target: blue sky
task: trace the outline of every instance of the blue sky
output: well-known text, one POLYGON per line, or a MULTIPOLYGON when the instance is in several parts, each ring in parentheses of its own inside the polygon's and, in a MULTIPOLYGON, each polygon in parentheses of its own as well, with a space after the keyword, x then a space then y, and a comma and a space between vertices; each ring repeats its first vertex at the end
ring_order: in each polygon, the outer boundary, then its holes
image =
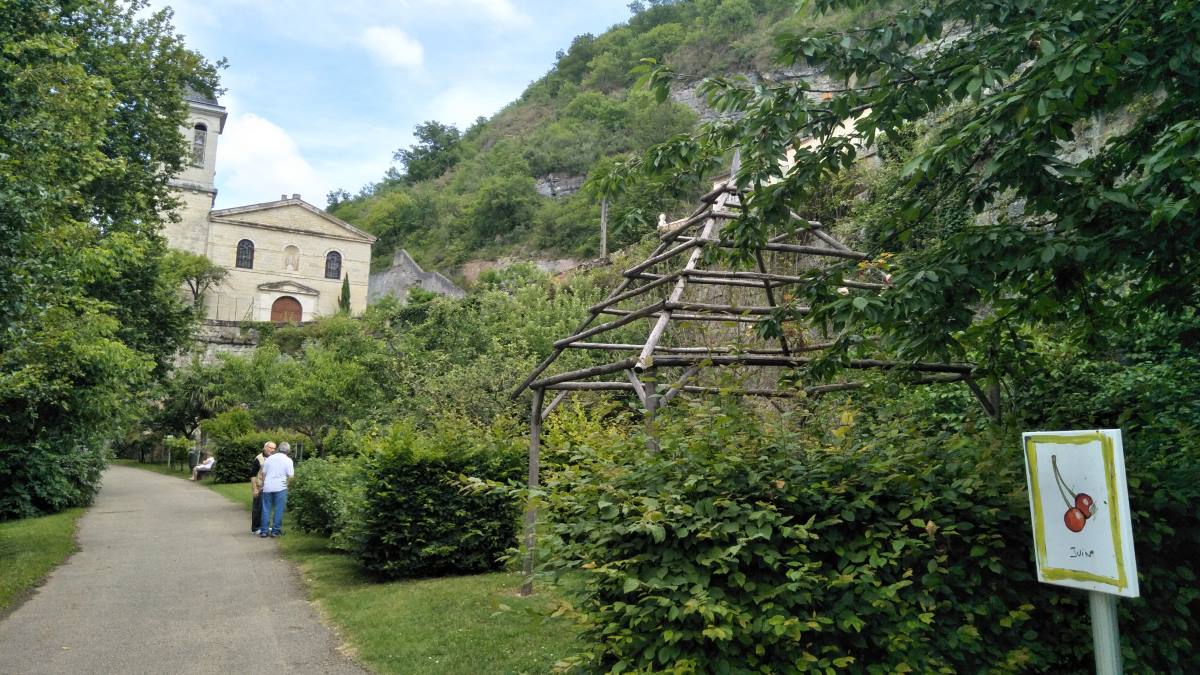
POLYGON ((176 25, 190 46, 212 60, 227 57, 221 101, 230 114, 217 151, 217 209, 278 199, 280 194, 300 193, 306 201, 324 208, 326 194, 337 187, 355 193, 362 185, 379 179, 390 165, 393 151, 412 143, 413 126, 431 118, 466 128, 478 115, 491 116, 553 65, 556 50, 567 48, 576 34, 599 33, 629 17, 626 0, 154 0, 153 7, 172 6, 176 25))

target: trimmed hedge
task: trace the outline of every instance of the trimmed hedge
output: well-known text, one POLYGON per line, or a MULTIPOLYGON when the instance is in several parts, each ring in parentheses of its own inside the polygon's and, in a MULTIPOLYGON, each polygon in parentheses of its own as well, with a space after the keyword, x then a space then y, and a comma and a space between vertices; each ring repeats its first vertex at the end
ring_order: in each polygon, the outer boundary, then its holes
POLYGON ((330 536, 345 528, 350 508, 359 492, 358 481, 360 475, 361 460, 354 458, 317 458, 307 460, 296 469, 296 475, 289 486, 288 511, 296 527, 304 531, 330 536))
POLYGON ((262 450, 264 444, 269 440, 277 443, 288 442, 295 448, 298 443, 304 442, 305 437, 290 432, 276 431, 254 432, 229 438, 214 439, 212 443, 214 456, 216 460, 212 472, 213 481, 219 483, 227 483, 248 482, 253 468, 253 460, 262 450))
MULTIPOLYGON (((1028 505, 1018 437, 1013 432, 927 437, 897 425, 872 430, 871 438, 835 449, 793 432, 763 432, 760 421, 735 410, 705 406, 696 417, 664 422, 660 451, 652 454, 638 438, 572 443, 546 477, 547 568, 570 575, 589 645, 576 661, 599 671, 802 672, 848 669, 860 672, 1087 672, 1093 667, 1085 593, 1037 583, 1031 549, 1028 505)), ((1200 472, 1190 447, 1157 461, 1128 465, 1143 598, 1120 601, 1121 623, 1128 627, 1157 625, 1153 640, 1139 640, 1134 630, 1124 632, 1123 656, 1129 672, 1199 672, 1200 603, 1195 574, 1200 547, 1195 504, 1200 503, 1200 472)))
POLYGON ((347 538, 356 557, 366 569, 385 578, 406 578, 478 573, 502 568, 504 555, 515 546, 520 514, 518 499, 507 495, 464 490, 460 477, 504 481, 519 477, 524 467, 523 456, 513 439, 520 439, 509 430, 440 429, 426 434, 398 425, 387 437, 368 442, 369 458, 364 461, 361 500, 357 503, 347 538))

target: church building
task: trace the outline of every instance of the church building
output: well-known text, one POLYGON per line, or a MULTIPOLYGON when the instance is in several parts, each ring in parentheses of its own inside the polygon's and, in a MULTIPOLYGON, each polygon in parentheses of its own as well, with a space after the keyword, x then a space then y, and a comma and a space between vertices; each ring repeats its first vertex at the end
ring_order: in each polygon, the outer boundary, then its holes
POLYGON ((217 142, 226 122, 227 112, 215 99, 193 92, 188 93, 189 118, 182 132, 191 144, 190 164, 170 181, 178 191, 182 204, 177 213, 180 222, 166 223, 163 230, 170 247, 204 255, 229 271, 225 279, 205 296, 206 319, 221 321, 306 321, 337 312, 343 283, 349 281, 351 313, 361 313, 367 303, 371 247, 376 238, 302 200, 299 194, 281 195, 278 200, 244 206, 214 210, 217 142))

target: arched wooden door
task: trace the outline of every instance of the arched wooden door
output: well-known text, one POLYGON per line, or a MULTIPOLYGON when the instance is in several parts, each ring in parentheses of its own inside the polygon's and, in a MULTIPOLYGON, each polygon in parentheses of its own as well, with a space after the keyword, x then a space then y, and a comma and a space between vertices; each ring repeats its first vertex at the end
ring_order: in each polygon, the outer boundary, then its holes
POLYGON ((299 322, 302 318, 302 309, 299 301, 292 297, 288 296, 282 296, 275 300, 272 305, 270 321, 275 322, 299 322))

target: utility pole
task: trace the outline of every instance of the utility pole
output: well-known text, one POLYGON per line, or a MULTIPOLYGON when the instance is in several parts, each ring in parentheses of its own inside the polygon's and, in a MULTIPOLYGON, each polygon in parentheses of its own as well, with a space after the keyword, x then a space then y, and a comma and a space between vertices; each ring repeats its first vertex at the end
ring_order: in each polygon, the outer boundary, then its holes
POLYGON ((601 250, 601 259, 607 261, 608 257, 607 246, 607 228, 608 206, 607 198, 603 198, 601 204, 600 226, 601 230, 600 248, 601 250))

